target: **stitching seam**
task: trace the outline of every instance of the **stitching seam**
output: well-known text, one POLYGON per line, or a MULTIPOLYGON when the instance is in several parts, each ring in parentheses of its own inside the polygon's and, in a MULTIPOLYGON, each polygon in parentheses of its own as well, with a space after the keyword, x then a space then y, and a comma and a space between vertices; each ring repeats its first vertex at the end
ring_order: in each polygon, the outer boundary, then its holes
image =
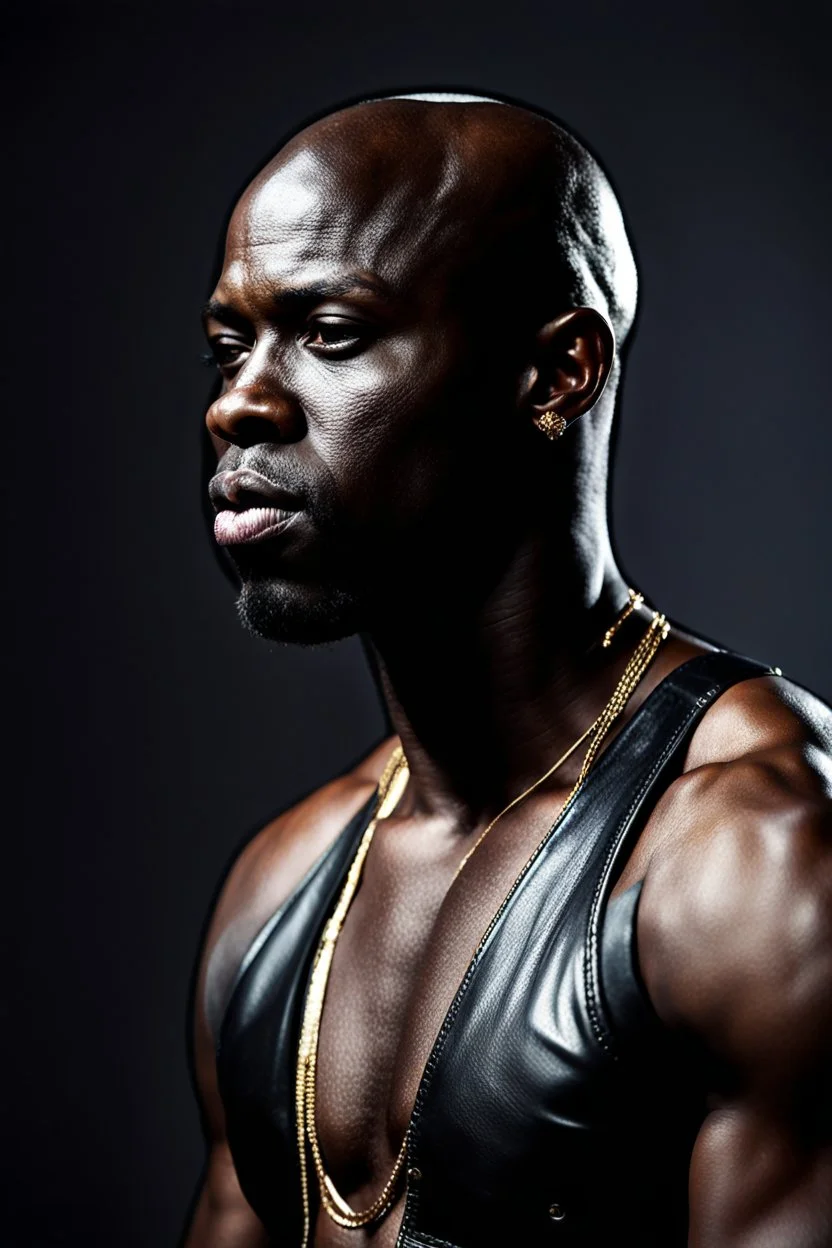
POLYGON ((632 818, 658 773, 675 750, 681 737, 700 708, 706 705, 713 693, 713 686, 707 695, 702 695, 690 709, 682 723, 668 742, 635 796, 621 822, 611 845, 605 857, 599 879, 594 891, 585 950, 584 969, 584 980, 588 1011, 596 1038, 607 1053, 613 1053, 612 1036, 600 1018, 600 1011, 595 981, 594 955, 597 936, 600 900, 608 878, 609 869, 628 828, 632 818))
POLYGON ((607 1053, 615 1058, 613 1037, 602 1016, 595 955, 597 951, 600 901, 606 886, 611 865, 625 836, 632 818, 658 773, 675 750, 682 736, 698 713, 726 686, 716 678, 710 688, 697 699, 667 744, 634 798, 620 824, 618 830, 606 855, 594 893, 585 945, 584 980, 588 1011, 596 1038, 607 1053))

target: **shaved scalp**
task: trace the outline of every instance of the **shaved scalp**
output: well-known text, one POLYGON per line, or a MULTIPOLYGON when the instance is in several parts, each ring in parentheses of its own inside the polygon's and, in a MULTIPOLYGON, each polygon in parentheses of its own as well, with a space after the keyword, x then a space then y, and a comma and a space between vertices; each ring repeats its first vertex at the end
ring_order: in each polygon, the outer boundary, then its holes
POLYGON ((552 119, 526 106, 479 95, 436 92, 387 96, 380 98, 408 100, 435 106, 457 105, 472 106, 493 105, 508 112, 519 133, 525 128, 548 130, 548 139, 538 157, 542 164, 539 190, 542 194, 540 243, 548 242, 550 271, 563 292, 577 306, 593 307, 604 315, 613 328, 619 350, 624 344, 634 321, 637 301, 637 271, 620 204, 607 176, 596 158, 575 135, 552 119))
POLYGON ((510 274, 531 318, 553 316, 569 307, 593 307, 609 321, 620 351, 636 316, 637 271, 618 200, 599 162, 576 137, 555 121, 522 105, 476 95, 439 92, 375 97, 331 112, 294 136, 257 177, 251 191, 289 161, 307 158, 311 149, 333 169, 371 161, 379 196, 406 195, 412 201, 406 227, 424 229, 423 246, 451 243, 461 263, 476 245, 485 252, 485 279, 492 283, 504 273, 510 274), (457 237, 453 237, 451 217, 440 210, 454 200, 457 237), (462 195, 470 201, 462 213, 457 210, 462 195))

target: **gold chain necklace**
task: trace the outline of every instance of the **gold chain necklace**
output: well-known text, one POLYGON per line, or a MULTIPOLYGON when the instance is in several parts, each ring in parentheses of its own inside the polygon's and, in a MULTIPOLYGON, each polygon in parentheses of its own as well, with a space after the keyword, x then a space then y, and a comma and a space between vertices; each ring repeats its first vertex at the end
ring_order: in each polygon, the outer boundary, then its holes
MULTIPOLYGON (((326 925, 315 956, 306 996, 296 1072, 296 1110, 303 1210, 303 1248, 310 1243, 311 1220, 307 1163, 307 1144, 314 1164, 322 1206, 333 1221, 344 1228, 357 1229, 380 1220, 393 1206, 407 1155, 407 1134, 402 1143, 389 1177, 376 1200, 363 1210, 354 1210, 341 1196, 325 1169, 316 1127, 316 1080, 318 1043, 325 995, 336 944, 361 877, 362 871, 378 822, 392 814, 408 781, 409 769, 401 746, 395 748, 378 783, 376 811, 361 839, 333 914, 326 925)), ((455 873, 455 879, 499 820, 540 786, 589 738, 589 743, 578 777, 561 810, 559 819, 573 801, 614 721, 620 716, 671 627, 664 615, 656 611, 644 636, 637 645, 608 703, 587 730, 551 767, 496 815, 464 856, 455 873)), ((628 604, 605 634, 602 645, 607 648, 625 619, 643 603, 643 596, 630 589, 628 604)))

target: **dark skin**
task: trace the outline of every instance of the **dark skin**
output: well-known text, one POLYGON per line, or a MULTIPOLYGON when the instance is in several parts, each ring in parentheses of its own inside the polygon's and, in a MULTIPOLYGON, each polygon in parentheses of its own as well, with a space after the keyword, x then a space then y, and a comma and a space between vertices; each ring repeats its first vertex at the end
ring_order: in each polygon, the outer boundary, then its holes
MULTIPOLYGON (((255 1248, 269 1240, 241 1193, 225 1138, 214 1060, 214 1033, 241 958, 258 930, 371 793, 396 741, 405 745, 411 780, 393 816, 380 825, 335 954, 323 1018, 318 1067, 318 1125, 329 1171, 353 1208, 371 1204, 392 1168, 435 1036, 488 922, 566 798, 579 768, 580 754, 497 824, 456 880, 456 867, 489 821, 571 745, 603 707, 651 616, 645 607, 631 616, 607 651, 598 642, 627 597, 607 536, 605 506, 606 438, 618 375, 613 306, 579 307, 554 288, 541 295, 514 242, 548 149, 544 123, 516 108, 389 101, 337 113, 293 139, 243 196, 229 227, 225 263, 205 326, 225 380, 207 418, 221 473, 248 466, 291 490, 304 507, 284 532, 264 542, 228 547, 241 573, 243 619, 263 634, 308 641, 362 630, 375 648, 395 733, 359 765, 268 825, 242 853, 223 890, 206 941, 197 996, 196 1067, 210 1141, 209 1161, 187 1248, 255 1248), (569 427, 561 441, 549 444, 534 423, 545 409, 562 413, 569 427)), ((680 776, 660 799, 615 889, 644 880, 638 935, 642 972, 655 1007, 667 1026, 689 1033, 713 1058, 712 1102, 691 1158, 690 1243, 695 1248, 819 1248, 832 1242, 832 1153, 828 1101, 832 951, 832 722, 825 706, 781 678, 747 680, 726 693, 700 721, 680 776)), ((342 1231, 321 1212, 313 1236, 319 1248, 394 1245, 404 1210, 401 1199, 385 1219, 365 1231, 342 1231)), ((628 706, 619 730, 663 676, 708 645, 674 630, 628 706)))

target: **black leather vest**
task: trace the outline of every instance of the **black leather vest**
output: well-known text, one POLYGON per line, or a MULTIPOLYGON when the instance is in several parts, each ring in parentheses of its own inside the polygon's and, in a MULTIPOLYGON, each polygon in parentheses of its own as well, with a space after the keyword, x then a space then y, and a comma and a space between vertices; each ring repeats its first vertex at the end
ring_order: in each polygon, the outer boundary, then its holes
MULTIPOLYGON (((696 1057, 660 1026, 639 983, 634 942, 638 884, 607 907, 607 899, 634 842, 661 793, 679 773, 685 746, 704 711, 729 685, 772 670, 724 651, 690 660, 663 680, 599 759, 569 810, 559 819, 495 916, 445 1018, 420 1084, 408 1135, 408 1190, 398 1248, 469 1248, 630 1245, 681 1248, 687 1243, 687 1181, 692 1145, 705 1113, 703 1073, 696 1057)), ((301 1242, 301 1212, 294 1097, 295 1066, 304 993, 316 945, 372 810, 374 799, 354 818, 258 936, 243 962, 221 1030, 217 1064, 232 1153, 243 1192, 281 1246, 301 1242)))

